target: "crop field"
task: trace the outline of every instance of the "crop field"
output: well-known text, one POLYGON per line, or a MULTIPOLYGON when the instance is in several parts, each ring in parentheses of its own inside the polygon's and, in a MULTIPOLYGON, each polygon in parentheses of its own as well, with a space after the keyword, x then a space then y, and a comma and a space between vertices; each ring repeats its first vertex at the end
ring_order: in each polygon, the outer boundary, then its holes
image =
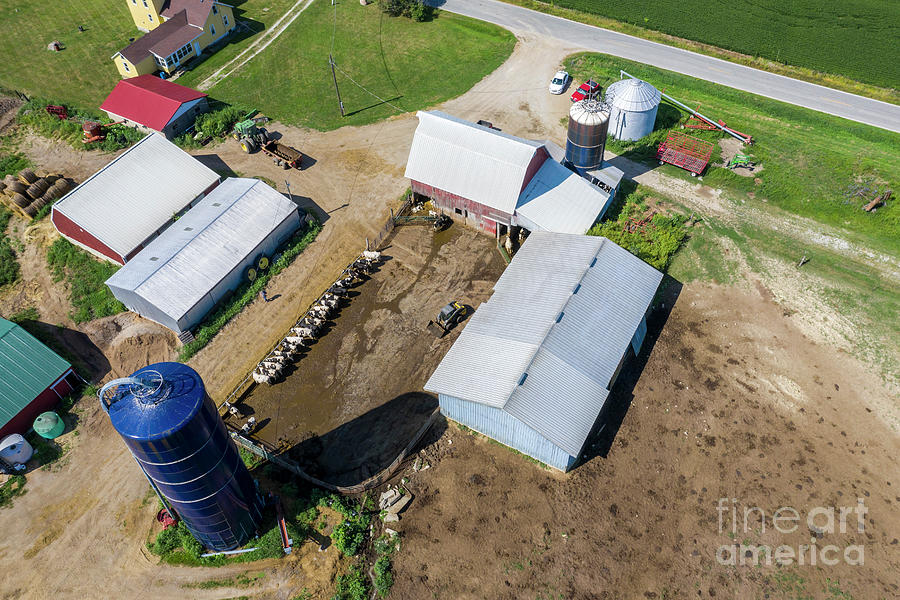
MULTIPOLYGON (((604 88, 619 78, 619 68, 646 80, 688 106, 701 106, 701 112, 711 118, 724 120, 729 126, 752 135, 757 140, 755 145, 742 149, 763 167, 752 177, 742 177, 727 169, 712 166, 719 157, 720 150, 717 145, 704 179, 707 185, 723 188, 746 199, 765 198, 767 205, 851 232, 868 247, 893 256, 900 255, 900 208, 895 201, 873 213, 862 211, 851 190, 866 183, 874 188, 898 189, 900 185, 900 135, 656 68, 602 54, 578 54, 567 59, 566 65, 575 77, 595 76, 604 88)), ((655 151, 670 126, 678 131, 685 115, 664 102, 659 109, 656 132, 636 142, 623 144, 612 139, 608 146, 613 152, 656 166, 655 151)), ((668 165, 658 167, 661 172, 691 179, 684 170, 668 165)), ((722 137, 719 133, 684 129, 691 135, 717 140, 722 137)))
MULTIPOLYGON (((255 108, 284 123, 328 130, 347 125, 361 125, 394 115, 431 106, 463 93, 506 60, 515 46, 515 36, 499 27, 441 11, 432 21, 416 22, 407 18, 385 16, 377 5, 360 6, 357 2, 336 3, 336 11, 327 0, 316 0, 275 42, 235 73, 209 90, 214 97, 227 102, 255 108), (347 117, 340 116, 328 60, 331 52, 339 68, 337 77, 347 117)), ((178 82, 187 85, 199 83, 214 70, 204 65, 182 77, 178 82)))
POLYGON ((900 36, 900 3, 878 0, 816 1, 812 0, 739 2, 704 2, 700 0, 657 0, 651 3, 620 0, 556 0, 555 5, 610 18, 671 35, 709 44, 737 52, 846 77, 879 86, 896 89, 900 83, 900 63, 896 41, 900 36))

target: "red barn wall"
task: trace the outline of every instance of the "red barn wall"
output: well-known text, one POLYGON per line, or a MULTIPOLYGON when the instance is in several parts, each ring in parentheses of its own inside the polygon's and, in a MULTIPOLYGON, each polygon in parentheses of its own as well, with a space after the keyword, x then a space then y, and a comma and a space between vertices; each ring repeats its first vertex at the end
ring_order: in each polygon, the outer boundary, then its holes
POLYGON ((52 409, 67 395, 74 389, 74 385, 69 380, 75 376, 70 368, 52 385, 46 389, 6 424, 0 428, 0 439, 10 434, 15 433, 23 434, 32 427, 35 419, 39 414, 52 409))
POLYGON ((436 207, 444 209, 455 219, 464 219, 467 224, 478 228, 492 235, 496 235, 496 225, 498 221, 508 226, 511 220, 511 215, 468 199, 411 179, 411 190, 415 193, 430 198, 436 207))
POLYGON ((59 211, 54 208, 51 214, 51 220, 56 229, 64 236, 81 244, 89 247, 101 254, 120 264, 124 264, 125 258, 121 256, 98 239, 59 211))

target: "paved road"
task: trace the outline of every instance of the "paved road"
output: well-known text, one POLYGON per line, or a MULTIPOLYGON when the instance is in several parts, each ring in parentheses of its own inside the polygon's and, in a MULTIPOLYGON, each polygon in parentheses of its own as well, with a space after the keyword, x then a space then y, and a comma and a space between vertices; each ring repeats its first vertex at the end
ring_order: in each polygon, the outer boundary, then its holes
POLYGON ((900 133, 900 106, 871 99, 774 74, 718 59, 526 9, 496 0, 430 0, 442 9, 496 24, 515 32, 532 32, 559 39, 592 51, 602 52, 702 79, 900 133))

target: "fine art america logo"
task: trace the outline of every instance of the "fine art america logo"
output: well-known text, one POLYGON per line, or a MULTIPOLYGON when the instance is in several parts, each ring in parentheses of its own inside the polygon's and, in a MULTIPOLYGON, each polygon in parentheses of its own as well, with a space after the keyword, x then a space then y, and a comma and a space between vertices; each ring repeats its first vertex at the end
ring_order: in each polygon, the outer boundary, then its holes
POLYGON ((750 534, 765 535, 769 524, 775 532, 787 535, 806 529, 811 535, 809 543, 769 545, 732 542, 719 546, 716 552, 716 561, 722 565, 746 565, 750 566, 775 565, 820 565, 833 566, 842 561, 850 565, 864 565, 864 545, 839 546, 832 544, 820 544, 818 538, 826 534, 846 534, 854 529, 860 534, 864 533, 867 510, 863 498, 858 498, 856 506, 824 507, 814 507, 804 514, 793 507, 783 506, 769 513, 759 507, 738 507, 736 498, 719 498, 717 506, 719 535, 729 535, 733 539, 750 534))

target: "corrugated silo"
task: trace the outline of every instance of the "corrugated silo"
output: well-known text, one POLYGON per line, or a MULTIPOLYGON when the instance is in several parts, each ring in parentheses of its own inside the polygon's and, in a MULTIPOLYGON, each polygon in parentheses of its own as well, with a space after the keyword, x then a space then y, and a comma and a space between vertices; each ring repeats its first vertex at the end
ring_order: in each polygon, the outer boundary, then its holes
POLYGON ((101 390, 101 402, 112 423, 154 487, 168 502, 198 541, 208 548, 219 551, 235 549, 255 535, 261 515, 262 501, 255 484, 243 462, 199 376, 193 369, 179 363, 157 363, 135 372, 131 377, 113 381, 101 390))
POLYGON ((651 133, 654 127, 661 96, 660 92, 652 85, 639 79, 623 79, 612 84, 607 88, 605 102, 610 108, 610 132, 615 139, 622 140, 637 140, 651 133))
POLYGON ((602 104, 595 100, 584 100, 574 103, 570 110, 565 154, 566 162, 580 172, 587 171, 600 168, 602 163, 609 120, 609 115, 605 112, 602 104))

